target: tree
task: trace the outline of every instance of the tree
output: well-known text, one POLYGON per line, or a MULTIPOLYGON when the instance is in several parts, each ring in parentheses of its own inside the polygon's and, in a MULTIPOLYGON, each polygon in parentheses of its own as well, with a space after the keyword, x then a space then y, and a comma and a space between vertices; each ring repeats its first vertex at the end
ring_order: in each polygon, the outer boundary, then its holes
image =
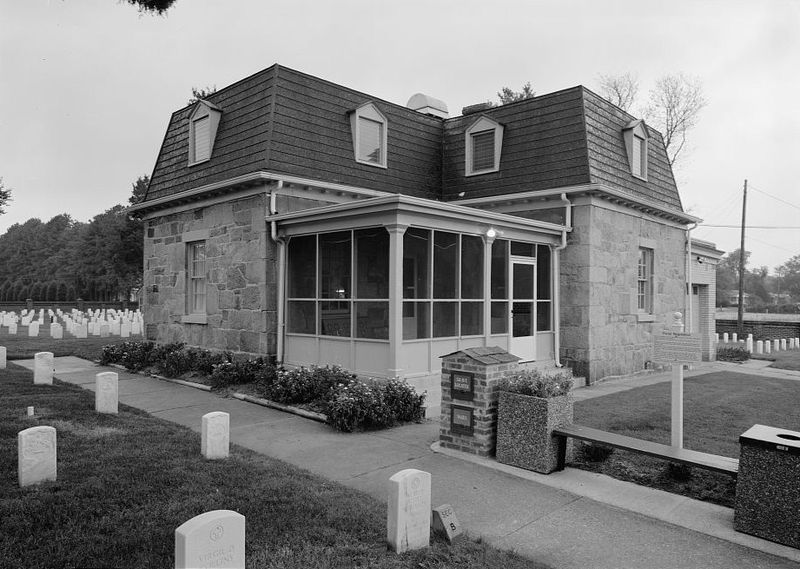
POLYGON ((793 299, 800 299, 800 254, 794 256, 776 269, 779 281, 779 289, 784 292, 788 292, 793 299))
POLYGON ((531 87, 531 83, 527 82, 520 91, 516 92, 508 87, 504 87, 497 94, 501 104, 505 104, 512 103, 535 97, 535 93, 531 87))
POLYGON ((658 127, 662 134, 667 152, 670 165, 674 165, 681 152, 685 147, 687 133, 696 126, 700 112, 706 103, 702 93, 702 86, 699 79, 690 79, 681 74, 667 75, 658 80, 654 88, 650 92, 650 101, 645 113, 646 120, 651 121, 658 127))
POLYGON ((601 74, 598 77, 600 89, 602 96, 623 110, 629 111, 632 105, 635 101, 639 90, 638 77, 630 73, 617 76, 601 74))
POLYGON ((11 199, 11 189, 5 188, 3 182, 2 177, 0 177, 0 214, 5 213, 4 207, 11 199))
POLYGON ((176 0, 126 0, 130 5, 137 6, 140 12, 151 13, 162 15, 173 5, 176 0))
MULTIPOLYGON (((702 92, 702 85, 699 79, 691 79, 680 73, 672 75, 666 75, 657 80, 654 86, 649 92, 647 106, 638 113, 662 134, 670 165, 675 166, 679 158, 686 147, 687 133, 697 125, 700 112, 707 104, 702 92)), ((599 75, 599 89, 603 97, 628 112, 635 103, 639 88, 637 76, 627 73, 619 76, 599 75)))
POLYGON ((210 87, 208 86, 202 88, 192 87, 192 97, 188 100, 187 105, 190 105, 195 103, 199 100, 205 99, 216 92, 216 85, 210 87))
POLYGON ((132 185, 132 193, 128 200, 129 205, 133 205, 139 203, 145 198, 149 183, 149 175, 142 175, 132 185))

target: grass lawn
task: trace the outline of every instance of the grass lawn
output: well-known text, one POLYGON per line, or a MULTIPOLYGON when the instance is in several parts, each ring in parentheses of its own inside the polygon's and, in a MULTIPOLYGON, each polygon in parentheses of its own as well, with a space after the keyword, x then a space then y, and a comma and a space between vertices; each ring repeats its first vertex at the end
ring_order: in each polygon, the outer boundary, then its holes
POLYGON ((50 324, 43 324, 40 328, 38 337, 28 337, 28 327, 19 325, 17 335, 8 335, 8 328, 0 325, 0 345, 7 348, 8 359, 32 359, 35 353, 45 351, 52 352, 56 357, 72 355, 90 360, 95 360, 99 358, 101 348, 105 345, 119 343, 130 340, 141 340, 143 336, 136 336, 132 338, 123 339, 118 336, 111 336, 104 338, 97 336, 90 336, 85 339, 79 339, 64 331, 64 338, 57 340, 50 338, 50 324))
MULTIPOLYGON (((684 446, 690 449, 737 458, 739 454, 738 437, 755 423, 800 431, 800 414, 797 406, 800 399, 800 382, 734 373, 716 372, 686 379, 684 386, 684 446)), ((616 433, 670 445, 670 383, 666 382, 578 402, 575 406, 575 422, 616 433)), ((735 485, 731 477, 695 468, 688 479, 683 479, 684 470, 670 471, 665 461, 615 449, 607 460, 593 462, 578 451, 572 466, 603 473, 611 476, 732 507, 735 495, 735 485)))
POLYGON ((752 359, 767 360, 774 362, 768 367, 791 370, 800 371, 800 350, 795 349, 790 351, 774 352, 770 354, 751 354, 752 359))
MULTIPOLYGON (((276 460, 233 446, 229 460, 205 461, 199 453, 199 434, 121 404, 119 415, 96 415, 93 394, 71 385, 33 386, 31 372, 11 364, 0 372, 0 567, 50 568, 61 567, 165 568, 173 566, 175 528, 195 515, 214 509, 233 509, 247 517, 247 567, 331 567, 422 568, 445 567, 496 568, 544 568, 548 567, 467 539, 452 545, 435 538, 430 548, 397 556, 385 550, 386 504, 276 460), (57 428, 58 480, 22 489, 17 484, 17 432, 40 424, 57 428), (35 405, 37 416, 29 419, 24 413, 28 405, 35 405)), ((9 350, 11 358, 42 347, 20 343, 20 353, 9 350)))

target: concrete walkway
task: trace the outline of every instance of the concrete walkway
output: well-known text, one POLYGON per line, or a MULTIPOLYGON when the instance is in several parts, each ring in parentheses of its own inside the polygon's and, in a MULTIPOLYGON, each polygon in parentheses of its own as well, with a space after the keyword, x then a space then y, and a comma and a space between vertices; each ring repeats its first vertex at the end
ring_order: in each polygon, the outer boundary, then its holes
MULTIPOLYGON (((56 358, 56 378, 93 391, 95 373, 115 370, 119 375, 120 402, 199 432, 202 414, 220 410, 231 414, 231 441, 250 450, 272 456, 385 501, 388 477, 401 469, 415 468, 432 473, 432 505, 449 503, 470 535, 561 569, 791 568, 800 569, 800 551, 733 531, 733 510, 575 469, 545 476, 438 447, 438 423, 433 421, 377 432, 349 434, 338 433, 322 424, 261 406, 153 378, 131 374, 72 357, 56 358)), ((577 398, 601 395, 670 379, 667 372, 633 380, 623 379, 576 391, 577 398)), ((687 376, 721 370, 773 376, 774 371, 729 364, 704 364, 687 376)), ((34 360, 9 362, 32 370, 34 360)), ((800 373, 779 374, 783 378, 800 380, 800 373)))

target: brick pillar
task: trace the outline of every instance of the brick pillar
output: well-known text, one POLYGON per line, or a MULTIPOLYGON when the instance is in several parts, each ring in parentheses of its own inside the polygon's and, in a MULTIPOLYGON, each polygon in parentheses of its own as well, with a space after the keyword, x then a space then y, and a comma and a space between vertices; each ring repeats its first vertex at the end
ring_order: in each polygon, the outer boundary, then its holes
POLYGON ((481 456, 493 456, 495 451, 497 422, 497 381, 505 375, 517 371, 519 358, 498 347, 464 349, 442 357, 442 372, 441 381, 442 393, 440 435, 439 439, 441 446, 481 456))

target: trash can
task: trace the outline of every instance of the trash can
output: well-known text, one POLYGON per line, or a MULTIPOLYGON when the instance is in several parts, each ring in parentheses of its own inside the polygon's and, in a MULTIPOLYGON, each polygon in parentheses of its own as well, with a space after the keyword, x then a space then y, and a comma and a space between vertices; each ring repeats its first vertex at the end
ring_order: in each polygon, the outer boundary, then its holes
POLYGON ((800 549, 800 432, 796 432, 762 425, 755 425, 740 436, 740 458, 735 503, 734 528, 738 531, 800 549))

